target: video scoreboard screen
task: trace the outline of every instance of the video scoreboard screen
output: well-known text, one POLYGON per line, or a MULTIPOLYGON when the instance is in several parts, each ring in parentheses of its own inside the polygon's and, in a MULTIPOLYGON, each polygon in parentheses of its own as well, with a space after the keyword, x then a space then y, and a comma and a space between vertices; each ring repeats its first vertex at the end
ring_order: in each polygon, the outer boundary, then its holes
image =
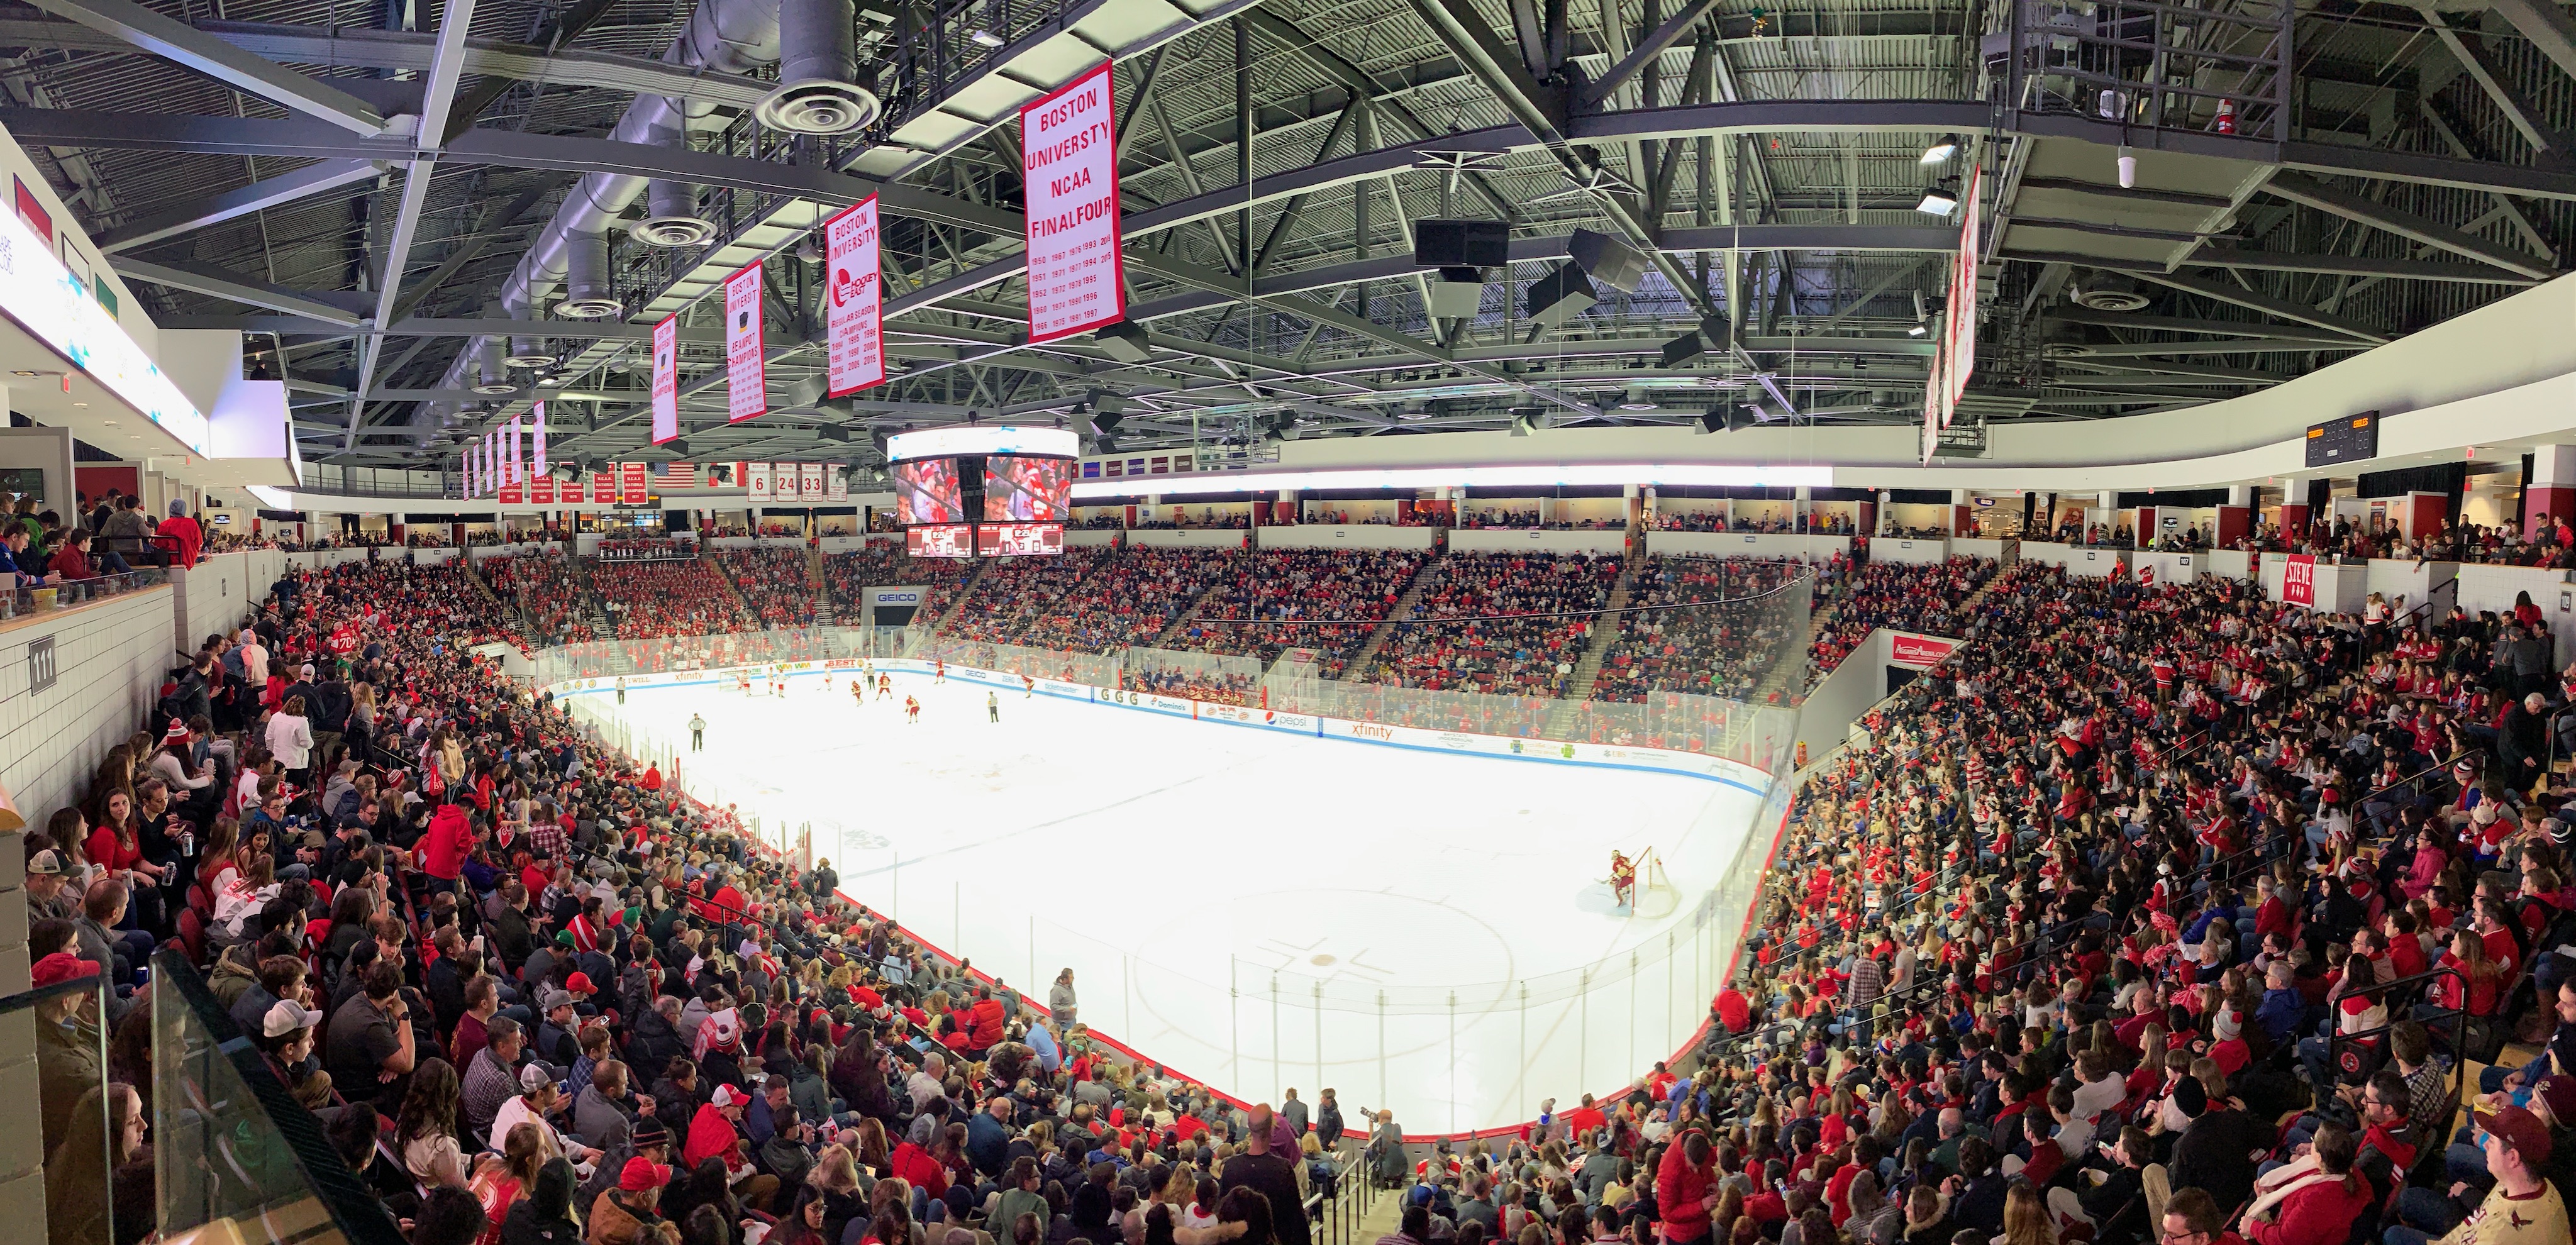
POLYGON ((975 556, 974 526, 965 524, 913 526, 905 530, 906 551, 909 556, 919 558, 948 558, 967 559, 975 556))
POLYGON ((976 539, 977 552, 981 556, 1061 555, 1064 550, 1064 526, 1059 523, 1024 523, 1020 524, 985 524, 978 527, 976 539))
POLYGON ((2305 434, 2305 466, 2312 468, 2343 465, 2376 458, 2380 412, 2371 411, 2329 421, 2310 427, 2305 434))

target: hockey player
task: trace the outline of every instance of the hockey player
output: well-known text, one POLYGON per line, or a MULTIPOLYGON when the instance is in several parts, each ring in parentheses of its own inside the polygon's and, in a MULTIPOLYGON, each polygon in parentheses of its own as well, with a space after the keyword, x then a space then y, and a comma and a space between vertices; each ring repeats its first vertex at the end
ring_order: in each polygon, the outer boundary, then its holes
POLYGON ((920 705, 916 698, 907 695, 904 700, 905 711, 908 725, 915 725, 918 721, 920 710, 920 705))

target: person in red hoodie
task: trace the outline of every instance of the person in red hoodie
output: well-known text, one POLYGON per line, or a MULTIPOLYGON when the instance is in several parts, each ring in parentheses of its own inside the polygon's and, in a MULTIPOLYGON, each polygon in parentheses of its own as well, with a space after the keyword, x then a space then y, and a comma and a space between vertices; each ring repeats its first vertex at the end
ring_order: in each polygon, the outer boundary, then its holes
POLYGON ((1704 1133, 1689 1132, 1679 1144, 1667 1148, 1658 1170, 1655 1185, 1657 1205, 1663 1221, 1663 1242, 1675 1245, 1706 1239, 1710 1230, 1710 1213, 1719 1198, 1710 1174, 1710 1145, 1704 1133))
POLYGON ((2339 1245, 2346 1240, 2354 1221, 2372 1201, 2367 1183, 2352 1172, 2357 1146, 2351 1133, 2339 1124, 2327 1123, 2315 1134, 2310 1159, 2274 1171, 2259 1183, 2257 1197, 2244 1218, 2245 1232, 2252 1245, 2339 1245))
POLYGON ((1000 1000, 994 997, 990 986, 978 986, 976 1002, 968 1010, 968 1049, 979 1056, 1005 1040, 1006 1009, 1000 1000))
POLYGON ((462 807, 446 803, 437 809, 419 846, 422 856, 422 868, 431 878, 430 891, 460 891, 461 865, 477 844, 470 822, 462 807))

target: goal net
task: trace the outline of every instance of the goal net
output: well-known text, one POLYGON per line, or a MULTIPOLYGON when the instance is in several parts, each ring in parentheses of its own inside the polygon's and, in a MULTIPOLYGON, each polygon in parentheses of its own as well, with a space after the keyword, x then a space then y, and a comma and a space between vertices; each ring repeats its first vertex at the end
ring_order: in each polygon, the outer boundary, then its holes
POLYGON ((1657 918, 1669 915, 1679 904, 1680 896, 1667 874, 1659 853, 1649 846, 1639 853, 1635 862, 1636 875, 1633 914, 1639 917, 1657 918))

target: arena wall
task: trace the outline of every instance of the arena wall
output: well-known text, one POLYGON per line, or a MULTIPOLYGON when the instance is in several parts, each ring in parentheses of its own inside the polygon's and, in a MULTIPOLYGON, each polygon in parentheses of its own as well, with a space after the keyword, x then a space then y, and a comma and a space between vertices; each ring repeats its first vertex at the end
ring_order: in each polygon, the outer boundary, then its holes
POLYGON ((1364 525, 1304 524, 1300 525, 1265 526, 1256 530, 1258 546, 1262 548, 1346 548, 1428 550, 1432 548, 1435 529, 1428 527, 1402 527, 1387 525, 1364 525))
POLYGON ((1622 529, 1586 530, 1511 529, 1453 529, 1448 540, 1452 552, 1527 552, 1621 556, 1627 551, 1628 534, 1622 529))
POLYGON ((1930 564, 1942 562, 1949 556, 1949 541, 1940 539, 1890 538, 1881 537, 1873 539, 1870 545, 1870 559, 1874 562, 1914 564, 1930 564))
POLYGON ((1647 533, 1648 552, 1656 555, 1798 559, 1814 563, 1826 562, 1836 555, 1849 553, 1850 538, 1837 536, 1720 532, 1655 531, 1647 533))
MULTIPOLYGON (((175 587, 155 587, 81 606, 0 622, 0 780, 24 814, 40 817, 77 802, 102 756, 142 723, 167 672, 184 659, 173 648, 175 587), (53 681, 42 691, 32 690, 31 646, 46 638, 53 641, 53 681)), ((22 977, 26 967, 22 949, 16 967, 22 977)))

